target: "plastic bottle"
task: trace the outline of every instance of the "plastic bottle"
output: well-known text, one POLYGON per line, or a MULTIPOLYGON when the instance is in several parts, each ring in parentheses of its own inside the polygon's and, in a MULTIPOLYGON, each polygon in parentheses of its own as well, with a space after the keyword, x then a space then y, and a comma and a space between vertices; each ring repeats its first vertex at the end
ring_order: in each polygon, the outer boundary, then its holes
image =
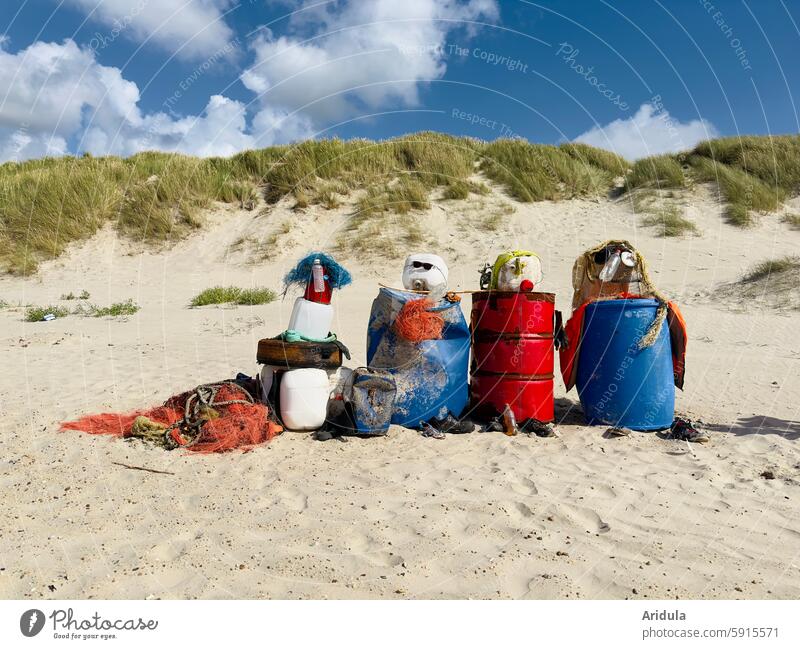
POLYGON ((515 416, 509 404, 506 404, 503 412, 504 434, 508 436, 514 436, 518 434, 517 424, 515 416))
POLYGON ((603 268, 598 275, 599 279, 603 282, 609 282, 615 277, 621 261, 620 251, 616 250, 607 261, 603 268))
POLYGON ((325 274, 325 270, 319 259, 315 259, 312 266, 311 277, 307 285, 304 298, 309 301, 324 304, 330 304, 332 295, 332 290, 329 282, 325 274))

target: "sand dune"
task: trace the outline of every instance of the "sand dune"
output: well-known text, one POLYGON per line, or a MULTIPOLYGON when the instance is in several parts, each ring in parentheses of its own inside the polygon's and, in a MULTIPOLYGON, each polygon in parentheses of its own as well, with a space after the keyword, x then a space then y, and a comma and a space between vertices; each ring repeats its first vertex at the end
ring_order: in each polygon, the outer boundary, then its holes
MULTIPOLYGON (((577 399, 556 380, 560 437, 551 440, 484 432, 437 441, 398 427, 383 439, 313 442, 308 434, 288 433, 249 453, 198 457, 116 440, 58 431, 58 422, 87 413, 149 406, 178 391, 243 371, 253 373, 256 340, 281 332, 288 320, 292 299, 263 306, 186 308, 191 296, 214 284, 278 286, 286 267, 309 248, 330 248, 349 219, 349 207, 292 212, 287 204, 255 213, 219 207, 206 228, 174 248, 157 251, 119 240, 109 228, 26 278, 0 277, 0 297, 12 306, 0 310, 4 368, 0 375, 2 511, 0 515, 0 597, 190 598, 194 597, 449 598, 800 598, 800 378, 800 313, 753 306, 711 289, 734 282, 752 262, 795 253, 800 235, 771 215, 750 231, 727 226, 713 194, 701 185, 686 196, 686 215, 700 227, 701 236, 667 240, 642 227, 625 200, 519 204, 492 229, 481 226, 481 218, 513 202, 496 192, 480 200, 435 202, 426 220, 430 245, 451 263, 451 286, 475 289, 481 264, 512 244, 537 250, 544 260, 544 289, 557 292, 559 309, 569 312, 571 262, 585 248, 609 237, 628 238, 646 255, 657 287, 680 302, 690 330, 686 390, 678 395, 677 410, 701 421, 713 434, 709 445, 690 445, 646 433, 606 440, 602 429, 583 426, 577 399), (47 323, 25 323, 21 304, 52 304, 63 293, 85 289, 99 305, 131 298, 143 307, 135 316, 119 319, 72 316, 47 323), (158 474, 124 468, 123 463, 171 472, 158 474)), ((400 261, 384 259, 375 255, 343 255, 356 281, 336 297, 336 331, 353 352, 352 366, 364 363, 367 317, 379 282, 399 284, 400 261)))

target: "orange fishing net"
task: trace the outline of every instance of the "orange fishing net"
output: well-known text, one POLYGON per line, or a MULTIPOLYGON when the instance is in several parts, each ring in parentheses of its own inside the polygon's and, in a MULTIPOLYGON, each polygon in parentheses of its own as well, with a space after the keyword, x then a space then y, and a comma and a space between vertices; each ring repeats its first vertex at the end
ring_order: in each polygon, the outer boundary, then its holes
POLYGON ((280 433, 284 429, 271 419, 269 407, 254 400, 245 389, 233 382, 224 382, 199 386, 194 390, 173 396, 162 405, 151 409, 126 413, 106 413, 86 416, 77 420, 62 423, 61 430, 77 430, 92 434, 104 434, 145 439, 169 449, 180 447, 193 452, 206 453, 226 452, 235 449, 245 450, 268 441, 280 433))
POLYGON ((441 339, 444 326, 444 319, 438 312, 428 310, 435 305, 427 298, 407 301, 403 306, 395 319, 394 326, 396 333, 401 337, 413 343, 418 343, 426 340, 441 339))

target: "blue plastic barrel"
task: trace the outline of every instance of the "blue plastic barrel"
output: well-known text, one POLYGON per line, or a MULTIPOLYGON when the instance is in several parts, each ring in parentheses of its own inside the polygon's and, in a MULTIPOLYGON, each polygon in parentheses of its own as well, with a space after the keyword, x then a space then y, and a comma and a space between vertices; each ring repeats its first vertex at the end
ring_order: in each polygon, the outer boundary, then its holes
POLYGON ((652 299, 616 299, 594 302, 585 308, 583 331, 579 356, 576 384, 587 422, 591 425, 602 424, 629 428, 635 430, 656 430, 668 428, 673 423, 675 391, 668 326, 665 321, 653 346, 638 349, 638 343, 656 317, 658 303, 652 299))
POLYGON ((367 362, 369 367, 388 370, 395 381, 397 390, 391 423, 411 428, 418 428, 420 424, 434 418, 442 419, 448 415, 459 417, 466 408, 468 401, 468 379, 470 348, 470 332, 459 304, 443 299, 433 307, 444 319, 442 338, 413 343, 403 339, 395 332, 394 322, 404 304, 410 300, 421 298, 418 294, 383 287, 373 302, 367 334, 367 362))

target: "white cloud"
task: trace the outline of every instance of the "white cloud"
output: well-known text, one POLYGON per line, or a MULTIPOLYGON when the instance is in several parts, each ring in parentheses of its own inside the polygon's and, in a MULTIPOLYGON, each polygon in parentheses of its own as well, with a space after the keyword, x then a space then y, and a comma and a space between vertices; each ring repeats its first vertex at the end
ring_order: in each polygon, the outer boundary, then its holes
POLYGON ((14 129, 0 127, 0 162, 11 161, 20 161, 32 158, 38 158, 46 156, 60 156, 67 153, 67 141, 58 136, 51 136, 41 133, 30 133, 24 125, 14 129))
POLYGON ((224 47, 233 37, 233 32, 225 21, 224 12, 234 4, 234 0, 65 0, 69 4, 86 12, 90 19, 100 23, 104 27, 91 36, 90 46, 95 49, 104 47, 120 36, 139 41, 153 43, 184 58, 206 57, 210 52, 224 47))
POLYGON ((252 45, 255 55, 254 64, 240 76, 245 86, 261 96, 261 102, 273 109, 277 106, 317 123, 340 119, 387 105, 412 106, 418 103, 418 84, 443 77, 446 69, 445 60, 448 33, 460 28, 470 28, 472 21, 493 21, 499 16, 495 0, 372 0, 368 2, 347 0, 339 4, 314 7, 294 15, 291 24, 294 35, 275 38, 269 31, 258 37, 252 45))
MULTIPOLYGON (((203 155, 228 155, 242 149, 309 138, 332 121, 390 106, 415 106, 420 84, 444 75, 447 38, 455 29, 471 30, 470 21, 492 21, 499 15, 495 0, 344 0, 311 8, 290 20, 290 35, 276 38, 267 31, 252 42, 256 62, 241 75, 245 86, 258 94, 254 115, 249 124, 245 104, 214 94, 201 115, 181 117, 161 111, 148 113, 141 109, 139 88, 115 67, 103 65, 96 60, 101 47, 79 47, 71 38, 59 43, 36 42, 13 55, 0 47, 0 107, 0 160, 88 151, 94 154, 130 155, 146 148, 203 155)), ((204 54, 225 48, 231 30, 218 18, 232 0, 67 0, 87 10, 89 15, 119 29, 115 37, 130 33, 141 39, 149 36, 174 49, 197 34, 189 51, 204 54)))
POLYGON ((126 156, 144 150, 174 151, 199 156, 229 156, 241 150, 255 147, 254 138, 246 132, 247 128, 244 104, 215 94, 210 99, 202 115, 175 119, 163 113, 156 113, 142 117, 135 109, 135 119, 120 119, 114 115, 97 114, 97 118, 86 130, 83 139, 83 148, 95 154, 112 154, 126 156))
POLYGON ((648 156, 691 149, 700 141, 718 136, 718 131, 708 120, 702 119, 681 122, 670 115, 666 110, 651 103, 644 103, 632 117, 625 119, 617 119, 604 126, 596 126, 575 138, 574 141, 613 151, 630 160, 634 160, 648 156))
POLYGON ((7 88, 6 94, 0 101, 0 160, 20 160, 43 155, 60 155, 66 153, 68 140, 77 140, 79 150, 99 154, 128 155, 146 149, 176 151, 199 155, 228 155, 255 145, 255 140, 247 130, 245 107, 242 103, 217 95, 211 97, 202 115, 176 118, 162 112, 144 114, 139 107, 139 90, 136 84, 123 78, 119 69, 98 64, 92 50, 79 48, 73 41, 67 40, 62 44, 37 42, 14 55, 0 49, 0 88, 7 88))

